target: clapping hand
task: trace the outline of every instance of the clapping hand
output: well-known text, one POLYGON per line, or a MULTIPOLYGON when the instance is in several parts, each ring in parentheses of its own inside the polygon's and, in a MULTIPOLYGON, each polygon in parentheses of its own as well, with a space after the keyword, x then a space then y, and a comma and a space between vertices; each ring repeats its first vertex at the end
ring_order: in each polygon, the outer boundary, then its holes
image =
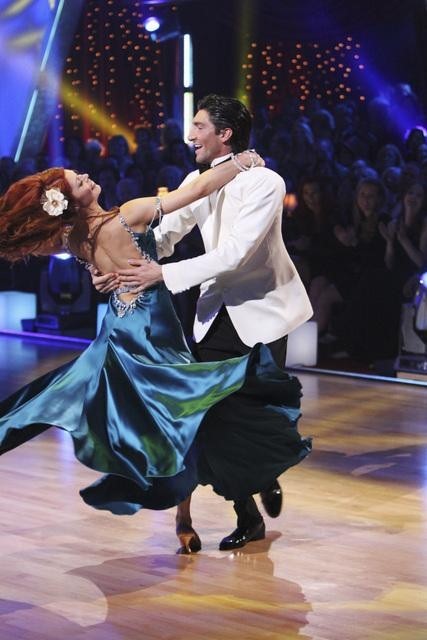
POLYGON ((385 222, 380 222, 378 226, 381 235, 387 243, 392 243, 396 234, 396 221, 391 221, 387 224, 383 223, 385 222))
POLYGON ((408 241, 408 237, 407 232, 405 225, 402 223, 398 225, 397 232, 396 231, 397 238, 399 242, 402 246, 408 241))

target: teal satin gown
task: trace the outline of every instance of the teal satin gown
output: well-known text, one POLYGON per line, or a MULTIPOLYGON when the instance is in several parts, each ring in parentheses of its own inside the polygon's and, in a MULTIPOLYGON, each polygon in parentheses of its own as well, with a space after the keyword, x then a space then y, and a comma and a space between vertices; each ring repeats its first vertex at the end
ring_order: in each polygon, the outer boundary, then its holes
MULTIPOLYGON (((146 291, 132 308, 124 310, 111 298, 99 335, 78 358, 35 380, 0 403, 0 453, 4 454, 54 425, 70 433, 77 459, 87 466, 106 475, 79 493, 87 504, 100 509, 107 509, 116 514, 133 514, 141 508, 164 509, 177 504, 189 495, 198 484, 212 484, 213 489, 228 499, 238 499, 264 489, 286 469, 302 460, 311 450, 311 441, 301 437, 297 429, 301 393, 298 378, 277 369, 266 346, 257 345, 248 356, 212 363, 197 363, 189 350, 166 288, 161 284, 146 291)), ((156 258, 154 234, 151 229, 146 234, 132 234, 141 252, 156 258)))

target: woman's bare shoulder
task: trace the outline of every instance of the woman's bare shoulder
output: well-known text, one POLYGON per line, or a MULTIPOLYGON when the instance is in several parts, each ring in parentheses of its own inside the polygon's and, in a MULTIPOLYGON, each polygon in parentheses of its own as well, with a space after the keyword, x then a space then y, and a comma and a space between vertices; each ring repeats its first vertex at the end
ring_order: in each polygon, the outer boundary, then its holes
POLYGON ((148 225, 145 219, 150 213, 154 218, 155 209, 149 198, 139 198, 127 202, 120 206, 118 214, 118 223, 124 225, 124 222, 136 232, 146 232, 148 225))

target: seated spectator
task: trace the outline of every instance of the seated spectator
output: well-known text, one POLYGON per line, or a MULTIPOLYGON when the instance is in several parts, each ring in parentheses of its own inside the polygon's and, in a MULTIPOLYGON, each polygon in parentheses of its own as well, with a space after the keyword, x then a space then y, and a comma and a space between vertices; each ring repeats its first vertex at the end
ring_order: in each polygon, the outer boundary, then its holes
POLYGON ((417 163, 421 168, 426 166, 427 164, 427 143, 423 143, 418 146, 416 153, 416 161, 417 163))
POLYGON ((313 132, 307 120, 302 117, 294 123, 291 132, 291 136, 289 150, 281 166, 282 174, 288 184, 289 180, 292 185, 297 185, 301 176, 313 172, 316 156, 313 132))
POLYGON ((412 162, 417 160, 417 151, 419 146, 426 143, 426 137, 424 131, 419 127, 413 127, 409 132, 405 140, 404 150, 405 160, 408 162, 412 162))
POLYGON ((181 139, 171 141, 163 150, 162 155, 162 162, 164 166, 172 166, 178 168, 181 174, 181 178, 180 182, 184 179, 186 175, 195 169, 195 164, 193 159, 193 155, 188 145, 181 139))
POLYGON ((319 178, 307 176, 301 180, 298 192, 297 205, 290 217, 284 219, 283 235, 288 249, 292 256, 304 284, 308 288, 313 278, 331 270, 331 261, 335 243, 333 233, 333 229, 336 222, 334 208, 331 199, 319 178))
POLYGON ((335 127, 335 121, 330 111, 323 109, 316 109, 310 117, 310 124, 314 137, 317 141, 326 139, 332 141, 334 137, 335 127))
POLYGON ((395 143, 395 128, 391 116, 392 106, 389 99, 383 95, 379 96, 376 96, 370 100, 367 107, 368 119, 368 129, 369 131, 375 139, 377 148, 379 148, 388 143, 395 143))
POLYGON ((387 248, 385 260, 387 267, 392 273, 398 287, 404 298, 413 298, 414 292, 412 288, 413 278, 419 271, 427 265, 427 201, 426 186, 420 182, 415 182, 406 189, 403 195, 399 214, 387 224, 380 225, 380 230, 387 244, 387 248))
POLYGON ((179 123, 173 118, 168 118, 165 123, 161 130, 161 144, 160 149, 163 151, 169 147, 173 142, 178 141, 183 141, 183 134, 182 129, 179 123))
POLYGON ((157 174, 161 166, 159 144, 151 130, 143 126, 135 128, 135 141, 137 146, 133 158, 134 165, 140 169, 144 178, 144 195, 155 195, 156 187, 157 174))
POLYGON ((297 187, 292 182, 289 175, 285 176, 286 170, 285 163, 286 165, 286 159, 288 155, 290 146, 290 138, 288 133, 280 128, 270 137, 267 154, 275 164, 277 172, 284 178, 286 179, 287 189, 292 190, 297 187))
POLYGON ((116 186, 117 202, 118 206, 120 206, 124 203, 142 196, 137 182, 131 178, 127 177, 120 179, 116 186))
POLYGON ((86 167, 84 145, 81 138, 75 135, 66 137, 64 141, 63 166, 70 169, 83 173, 87 171, 87 165, 86 167))
POLYGON ((161 168, 158 173, 157 178, 157 188, 166 187, 170 191, 178 188, 182 181, 182 174, 181 170, 177 167, 172 165, 166 165, 161 168))
POLYGON ((340 213, 343 226, 348 226, 351 222, 352 212, 354 204, 354 196, 357 185, 362 179, 367 178, 375 179, 378 177, 376 171, 368 165, 365 159, 359 159, 354 161, 349 170, 342 178, 338 187, 336 196, 337 202, 337 207, 340 213))
POLYGON ((98 174, 103 162, 103 157, 105 150, 101 142, 94 138, 89 138, 85 143, 84 147, 85 151, 86 164, 87 170, 86 172, 94 178, 92 179, 97 179, 98 174))
POLYGON ((144 174, 141 168, 138 165, 134 164, 129 166, 125 174, 125 178, 130 178, 137 183, 138 188, 139 192, 138 198, 144 195, 153 195, 153 191, 147 192, 146 190, 144 174))
POLYGON ((98 173, 98 182, 101 188, 101 195, 99 201, 102 207, 106 208, 108 210, 118 205, 118 198, 116 188, 120 178, 115 161, 105 158, 102 163, 98 173))
POLYGON ((381 176, 381 180, 386 190, 386 210, 391 212, 396 206, 401 193, 402 175, 402 171, 400 167, 395 166, 391 166, 384 170, 381 176))
POLYGON ((379 223, 383 218, 382 209, 385 198, 384 189, 380 181, 374 178, 364 178, 359 181, 355 191, 351 217, 346 225, 338 224, 333 228, 336 241, 334 256, 335 263, 330 272, 318 276, 313 279, 310 286, 309 293, 314 312, 313 318, 318 322, 319 333, 334 333, 336 329, 332 321, 352 298, 356 285, 364 270, 384 266, 384 243, 378 227, 379 223))
POLYGON ((393 144, 386 144, 378 150, 374 166, 374 167, 380 176, 387 168, 392 167, 401 167, 403 164, 403 160, 400 152, 397 146, 393 144))
POLYGON ((332 112, 334 118, 335 128, 335 142, 339 141, 345 137, 347 137, 355 132, 357 124, 356 121, 357 118, 356 113, 357 111, 355 103, 350 101, 343 102, 340 102, 333 107, 332 112))
POLYGON ((113 136, 108 140, 107 147, 107 157, 114 162, 120 177, 124 177, 125 173, 129 166, 133 164, 133 160, 130 154, 128 142, 123 135, 118 134, 113 136))
POLYGON ((394 207, 390 212, 391 219, 396 219, 402 215, 403 207, 403 196, 412 185, 416 182, 422 182, 421 176, 422 172, 421 168, 416 162, 407 162, 403 164, 401 171, 400 188, 400 196, 394 207))
POLYGON ((354 357, 368 361, 379 359, 392 359, 397 355, 399 330, 402 303, 413 298, 420 268, 427 260, 427 225, 425 188, 419 183, 415 183, 405 191, 402 201, 402 212, 398 220, 380 219, 376 233, 380 233, 383 241, 382 247, 378 240, 378 250, 383 256, 383 264, 364 258, 364 266, 346 302, 345 309, 340 319, 339 327, 348 352, 354 357))

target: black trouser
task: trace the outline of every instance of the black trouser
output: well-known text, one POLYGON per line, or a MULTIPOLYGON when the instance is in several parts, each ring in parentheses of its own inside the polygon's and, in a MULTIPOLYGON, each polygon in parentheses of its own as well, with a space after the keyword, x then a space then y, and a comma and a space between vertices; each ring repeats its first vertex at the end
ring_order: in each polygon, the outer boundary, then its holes
MULTIPOLYGON (((245 345, 239 337, 224 306, 222 306, 212 325, 206 335, 201 342, 195 344, 193 349, 196 358, 200 361, 206 362, 224 360, 233 357, 245 355, 252 349, 249 346, 245 345)), ((248 498, 234 503, 234 508, 238 517, 238 526, 246 526, 252 522, 261 519, 262 517, 252 496, 248 496, 248 498)), ((276 363, 279 367, 283 368, 285 364, 287 343, 287 335, 277 340, 267 344, 276 363)))
MULTIPOLYGON (((246 355, 252 349, 242 342, 235 329, 227 312, 226 308, 222 306, 212 325, 206 335, 201 342, 194 344, 193 350, 196 358, 200 361, 217 361, 239 356, 246 355)), ((284 368, 286 356, 287 342, 287 335, 267 344, 276 363, 280 368, 284 368)))

